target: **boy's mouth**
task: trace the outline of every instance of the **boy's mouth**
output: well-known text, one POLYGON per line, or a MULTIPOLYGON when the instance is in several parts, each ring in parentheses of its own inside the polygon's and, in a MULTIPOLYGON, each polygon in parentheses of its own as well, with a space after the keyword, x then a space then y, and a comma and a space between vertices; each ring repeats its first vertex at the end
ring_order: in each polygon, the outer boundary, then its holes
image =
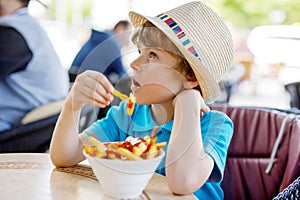
POLYGON ((132 76, 132 85, 135 87, 140 87, 142 86, 138 83, 140 82, 137 82, 132 76))

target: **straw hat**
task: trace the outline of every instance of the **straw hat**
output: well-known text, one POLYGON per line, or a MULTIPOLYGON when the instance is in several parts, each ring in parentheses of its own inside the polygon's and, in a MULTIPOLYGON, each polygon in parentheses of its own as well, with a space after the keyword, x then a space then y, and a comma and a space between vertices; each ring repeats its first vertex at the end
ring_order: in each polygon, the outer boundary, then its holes
POLYGON ((130 20, 135 28, 140 26, 147 21, 149 21, 162 31, 175 44, 185 57, 190 64, 196 76, 202 91, 203 98, 207 103, 215 101, 221 93, 218 84, 228 70, 230 68, 233 56, 233 44, 232 37, 224 22, 222 20, 213 10, 201 2, 199 0, 182 5, 155 17, 144 16, 135 12, 130 12, 129 15, 130 20))
MULTIPOLYGON (((44 7, 47 9, 48 9, 48 6, 46 4, 39 0, 34 0, 39 3, 44 7)), ((31 1, 29 0, 24 0, 28 3, 31 1)))

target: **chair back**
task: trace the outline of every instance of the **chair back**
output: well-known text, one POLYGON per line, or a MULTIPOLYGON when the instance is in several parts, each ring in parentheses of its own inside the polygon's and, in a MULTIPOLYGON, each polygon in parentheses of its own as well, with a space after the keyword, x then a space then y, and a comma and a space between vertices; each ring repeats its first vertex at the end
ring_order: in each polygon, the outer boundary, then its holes
POLYGON ((59 114, 57 114, 52 116, 23 125, 14 128, 6 131, 0 132, 0 153, 20 153, 25 152, 42 153, 49 149, 51 139, 56 122, 58 118, 59 114))
POLYGON ((272 199, 275 200, 299 200, 300 198, 300 176, 295 180, 286 188, 277 195, 277 196, 272 199))
POLYGON ((83 132, 86 128, 88 128, 91 124, 97 120, 98 115, 100 108, 92 105, 86 104, 82 109, 81 111, 79 123, 78 127, 79 133, 83 132))
POLYGON ((293 109, 294 107, 300 109, 300 82, 293 82, 295 83, 291 83, 287 84, 284 86, 287 92, 289 93, 290 97, 290 105, 293 109))
POLYGON ((64 100, 58 100, 40 106, 32 110, 25 115, 22 120, 20 125, 11 129, 4 131, 0 132, 0 153, 14 153, 29 152, 42 153, 48 150, 55 125, 64 102, 64 100))
POLYGON ((232 120, 234 124, 234 134, 229 148, 228 153, 222 186, 225 195, 225 199, 271 199, 286 187, 299 176, 300 170, 300 121, 295 114, 282 112, 277 110, 268 108, 248 107, 231 106, 227 104, 216 104, 211 106, 211 109, 218 110, 227 114, 232 120), (274 159, 270 158, 272 154, 274 159), (275 162, 269 163, 273 160, 275 162))

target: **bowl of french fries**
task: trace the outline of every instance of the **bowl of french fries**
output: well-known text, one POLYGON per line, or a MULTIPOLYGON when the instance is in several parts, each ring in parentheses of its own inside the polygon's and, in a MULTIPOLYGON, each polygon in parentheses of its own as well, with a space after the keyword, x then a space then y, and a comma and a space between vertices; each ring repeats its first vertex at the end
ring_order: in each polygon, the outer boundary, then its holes
POLYGON ((130 136, 126 138, 126 140, 122 142, 112 142, 102 143, 98 140, 92 137, 87 138, 92 145, 84 145, 83 148, 84 148, 83 152, 88 161, 91 166, 94 173, 102 187, 105 194, 113 198, 120 199, 127 199, 136 198, 140 196, 150 180, 165 154, 163 147, 166 146, 166 142, 156 143, 156 138, 154 133, 151 139, 148 135, 143 138, 134 138, 130 136))

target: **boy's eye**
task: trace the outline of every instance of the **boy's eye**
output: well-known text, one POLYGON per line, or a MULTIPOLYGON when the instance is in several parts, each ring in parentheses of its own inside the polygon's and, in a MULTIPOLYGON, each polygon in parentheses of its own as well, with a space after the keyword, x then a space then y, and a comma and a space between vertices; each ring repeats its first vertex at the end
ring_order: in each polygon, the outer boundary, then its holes
POLYGON ((157 58, 157 57, 156 53, 152 52, 149 53, 149 58, 153 58, 151 59, 157 58))

